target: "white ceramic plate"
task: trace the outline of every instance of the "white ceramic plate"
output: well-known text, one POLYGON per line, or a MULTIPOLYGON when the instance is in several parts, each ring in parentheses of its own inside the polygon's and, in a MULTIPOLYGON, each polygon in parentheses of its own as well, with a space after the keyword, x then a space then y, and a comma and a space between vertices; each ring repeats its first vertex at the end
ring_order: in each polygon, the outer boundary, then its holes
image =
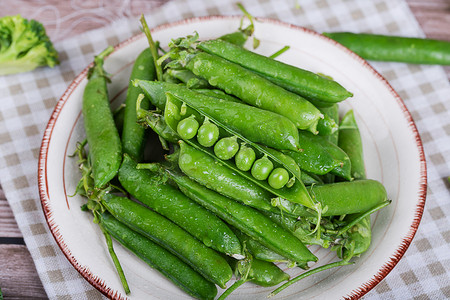
MULTIPOLYGON (((384 78, 362 59, 347 49, 323 36, 306 29, 272 20, 258 19, 255 35, 262 41, 256 52, 271 54, 288 44, 291 49, 278 58, 283 61, 316 72, 320 72, 331 76, 354 94, 353 98, 345 101, 341 106, 341 113, 354 109, 363 139, 364 151, 368 178, 379 180, 384 184, 393 203, 373 216, 373 240, 370 249, 356 261, 354 265, 329 270, 308 278, 292 286, 277 296, 283 299, 311 299, 358 298, 365 294, 384 278, 398 262, 408 247, 417 229, 424 208, 426 188, 426 165, 420 137, 409 113, 401 99, 384 78)), ((84 139, 83 121, 81 115, 82 96, 86 81, 87 67, 72 83, 57 104, 49 122, 42 141, 39 163, 39 186, 42 205, 49 227, 61 249, 71 263, 85 279, 107 296, 113 298, 126 298, 108 254, 102 234, 96 225, 92 223, 90 214, 81 212, 79 208, 85 201, 80 196, 70 197, 80 176, 75 159, 67 157, 74 151, 76 143, 84 139)), ((189 299, 187 295, 163 277, 117 244, 116 249, 131 288, 130 299, 189 299)), ((239 25, 239 17, 207 17, 191 19, 157 27, 153 31, 154 39, 165 45, 173 38, 198 32, 202 39, 212 38, 234 31, 239 25)), ((113 75, 109 91, 115 107, 124 100, 129 76, 134 59, 148 45, 144 35, 138 35, 116 46, 115 52, 106 60, 105 69, 113 75)), ((259 299, 268 295, 274 288, 263 288, 247 283, 232 294, 229 299, 259 299)), ((316 247, 310 247, 311 251, 319 258, 319 266, 337 259, 335 253, 316 247)), ((294 277, 303 271, 297 268, 286 271, 294 277)))

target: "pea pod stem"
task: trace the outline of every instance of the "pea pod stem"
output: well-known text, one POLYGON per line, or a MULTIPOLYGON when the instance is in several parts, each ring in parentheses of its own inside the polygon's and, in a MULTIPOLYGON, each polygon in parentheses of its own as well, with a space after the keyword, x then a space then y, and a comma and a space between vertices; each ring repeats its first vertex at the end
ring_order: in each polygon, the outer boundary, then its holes
POLYGON ((343 260, 341 261, 340 261, 324 265, 320 267, 315 268, 305 272, 298 276, 290 280, 270 293, 268 297, 272 297, 276 295, 280 292, 282 291, 293 284, 307 277, 322 271, 330 269, 336 267, 348 265, 352 264, 354 263, 347 261, 343 260))
POLYGON ((110 256, 117 271, 121 282, 126 294, 130 294, 130 289, 121 265, 115 252, 114 249, 111 237, 109 233, 101 223, 98 224, 101 229, 105 238, 110 256))
POLYGON ((143 14, 141 14, 140 21, 143 27, 143 30, 147 38, 152 56, 153 56, 153 59, 156 70, 157 77, 158 81, 162 81, 163 79, 163 74, 162 70, 161 65, 157 63, 159 57, 158 54, 158 48, 156 44, 153 39, 151 32, 148 26, 145 18, 143 14))
POLYGON ((344 234, 346 232, 357 223, 359 222, 366 217, 371 215, 373 213, 389 205, 392 201, 390 200, 386 200, 365 212, 360 214, 343 228, 339 230, 337 234, 340 235, 344 234))

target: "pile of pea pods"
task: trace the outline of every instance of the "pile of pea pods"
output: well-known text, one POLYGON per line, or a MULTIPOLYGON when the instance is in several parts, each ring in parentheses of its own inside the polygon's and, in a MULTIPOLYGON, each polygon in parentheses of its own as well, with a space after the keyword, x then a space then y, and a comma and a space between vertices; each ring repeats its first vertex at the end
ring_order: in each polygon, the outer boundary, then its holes
POLYGON ((141 22, 150 45, 136 59, 131 75, 124 110, 111 112, 107 90, 108 77, 103 67, 104 58, 112 51, 111 46, 96 56, 83 97, 83 113, 86 139, 77 150, 82 177, 76 191, 88 199, 83 209, 90 212, 103 231, 110 254, 126 293, 130 292, 125 273, 113 248, 112 239, 116 240, 191 296, 200 299, 216 299, 218 292, 217 286, 227 290, 217 299, 223 299, 245 282, 268 287, 280 286, 267 292, 274 295, 306 276, 335 267, 349 264, 368 249, 371 239, 370 214, 390 204, 385 188, 378 181, 365 178, 361 137, 352 111, 348 111, 340 120, 338 103, 353 95, 330 77, 298 68, 258 54, 244 47, 245 42, 253 35, 252 18, 249 26, 213 40, 201 41, 197 34, 172 40, 164 54, 153 39, 143 16, 141 22), (307 245, 319 245, 337 253, 339 261, 317 268, 309 268, 319 259, 308 249, 307 245), (292 278, 278 267, 282 263, 307 270, 298 277, 292 278), (165 154, 162 160, 149 161, 145 155, 149 145, 165 154), (148 143, 148 132, 156 133, 157 138, 148 143), (230 284, 233 274, 236 280, 230 284))

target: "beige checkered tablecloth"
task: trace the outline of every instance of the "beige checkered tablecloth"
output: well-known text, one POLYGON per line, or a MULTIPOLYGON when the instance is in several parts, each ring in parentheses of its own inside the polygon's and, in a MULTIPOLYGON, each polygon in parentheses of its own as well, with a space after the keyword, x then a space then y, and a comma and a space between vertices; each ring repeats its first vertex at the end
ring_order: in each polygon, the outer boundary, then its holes
MULTIPOLYGON (((139 32, 138 20, 119 20, 111 25, 55 44, 61 58, 61 65, 53 69, 42 68, 30 73, 0 77, 0 181, 32 257, 49 298, 54 299, 91 299, 102 298, 101 294, 88 284, 68 262, 59 249, 48 229, 40 206, 37 182, 37 162, 41 140, 46 125, 55 104, 75 76, 92 60, 94 55, 110 44, 115 44, 139 32)), ((438 66, 421 66, 393 63, 371 63, 391 84, 405 102, 415 121, 423 141, 428 165, 428 193, 425 212, 415 239, 403 258, 391 273, 375 288, 367 294, 364 298, 401 299, 450 299, 450 217, 449 186, 446 179, 450 172, 450 85, 442 68, 438 66)), ((310 28, 317 31, 343 31, 370 32, 422 37, 423 33, 406 4, 399 0, 358 1, 354 0, 283 1, 271 0, 249 0, 241 1, 253 15, 272 18, 310 28)), ((195 16, 241 14, 234 2, 218 0, 174 0, 153 11, 147 18, 151 26, 195 16)))

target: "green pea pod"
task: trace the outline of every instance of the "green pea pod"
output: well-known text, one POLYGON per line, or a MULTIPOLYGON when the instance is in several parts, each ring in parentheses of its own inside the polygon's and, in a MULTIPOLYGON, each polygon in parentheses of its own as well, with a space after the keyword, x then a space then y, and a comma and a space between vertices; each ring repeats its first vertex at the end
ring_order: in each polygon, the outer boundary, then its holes
MULTIPOLYGON (((335 121, 336 124, 340 123, 339 122, 339 108, 338 104, 335 104, 329 107, 323 107, 319 108, 322 113, 324 114, 325 118, 328 116, 335 121)), ((333 133, 327 136, 326 137, 326 138, 329 142, 333 144, 338 145, 339 130, 338 130, 333 133)), ((323 175, 323 178, 324 182, 329 183, 333 183, 335 180, 335 175, 330 173, 323 175)))
MULTIPOLYGON (((180 154, 179 165, 183 172, 205 185, 211 185, 209 181, 213 180, 211 173, 209 178, 203 174, 200 164, 214 172, 218 192, 226 193, 229 191, 223 191, 225 187, 219 182, 228 182, 229 188, 238 191, 243 189, 243 187, 237 188, 236 183, 239 181, 243 185, 251 183, 251 189, 254 190, 256 185, 266 192, 263 194, 265 199, 258 200, 258 204, 268 203, 264 206, 271 205, 266 201, 268 192, 294 203, 298 203, 310 208, 321 211, 320 209, 307 192, 306 188, 300 180, 295 180, 292 186, 275 189, 270 186, 266 180, 256 180, 249 171, 242 171, 237 168, 233 162, 219 159, 213 154, 212 150, 199 147, 195 141, 185 142, 180 140, 180 154)), ((274 197, 269 195, 269 199, 274 197)))
POLYGON ((165 121, 164 117, 162 114, 146 110, 141 107, 140 100, 144 98, 139 95, 137 102, 137 109, 136 113, 137 117, 137 122, 144 126, 148 126, 162 138, 165 140, 174 144, 177 143, 180 138, 177 132, 173 130, 169 127, 165 121))
POLYGON ((103 68, 104 58, 114 50, 113 47, 109 47, 95 57, 93 66, 88 73, 88 81, 84 90, 83 99, 82 110, 87 141, 89 145, 89 154, 92 164, 92 171, 95 184, 95 187, 102 187, 112 179, 116 174, 120 166, 122 155, 122 147, 120 137, 113 118, 108 97, 107 83, 109 79, 103 68))
MULTIPOLYGON (((226 101, 198 93, 183 86, 168 83, 156 82, 150 82, 145 84, 145 89, 153 89, 149 86, 154 85, 157 90, 162 86, 166 93, 170 93, 180 101, 185 103, 195 110, 225 127, 255 143, 261 143, 273 148, 297 151, 299 147, 298 144, 298 131, 295 126, 289 119, 277 114, 247 105, 229 101, 226 101)), ((137 81, 139 85, 141 81, 137 81)))
POLYGON ((250 271, 248 275, 252 280, 249 281, 260 286, 267 287, 275 286, 284 281, 289 280, 290 276, 274 264, 270 262, 262 261, 264 260, 252 259, 250 271))
POLYGON ((252 181, 240 175, 217 161, 212 157, 199 150, 195 149, 184 142, 180 140, 180 150, 178 162, 180 169, 188 176, 203 185, 219 193, 241 202, 252 207, 263 210, 273 211, 277 212, 277 209, 271 205, 271 199, 273 196, 266 190, 257 185, 252 181))
MULTIPOLYGON (((142 161, 144 152, 145 142, 145 128, 137 124, 136 107, 136 99, 141 92, 139 87, 135 87, 132 83, 132 80, 136 79, 149 80, 154 80, 156 73, 151 52, 149 48, 147 48, 140 53, 135 62, 131 73, 129 87, 128 85, 127 96, 125 102, 125 113, 123 130, 122 135, 122 144, 123 152, 127 153, 137 161, 142 161)), ((149 109, 149 103, 148 99, 143 99, 140 106, 145 109, 149 109)))
POLYGON ((207 81, 206 80, 195 75, 189 70, 185 69, 167 69, 166 72, 173 77, 176 78, 185 84, 189 88, 199 89, 200 88, 202 89, 211 87, 207 81))
POLYGON ((145 95, 150 101, 153 105, 162 111, 164 111, 166 102, 166 97, 165 92, 166 92, 163 85, 155 85, 153 81, 138 80, 134 80, 133 83, 136 86, 140 87, 145 95))
POLYGON ((212 249, 207 247, 180 227, 157 213, 127 198, 115 196, 111 194, 107 194, 103 200, 103 204, 110 213, 117 219, 129 227, 150 239, 171 252, 177 256, 207 279, 223 288, 232 276, 232 270, 224 258, 212 249))
POLYGON ((326 146, 332 147, 331 145, 327 145, 323 143, 319 143, 315 136, 307 132, 303 131, 299 131, 299 136, 302 138, 299 138, 300 143, 301 151, 297 152, 291 151, 284 151, 282 152, 294 159, 301 169, 317 175, 323 175, 328 173, 343 163, 343 162, 337 159, 333 156, 327 150, 326 146))
POLYGON ((364 58, 369 60, 382 61, 390 61, 420 64, 429 64, 450 65, 450 42, 446 41, 427 39, 407 37, 392 36, 369 34, 359 33, 359 34, 347 32, 336 32, 332 33, 322 33, 326 36, 340 43, 364 58))
POLYGON ((100 215, 101 223, 112 236, 121 244, 153 268, 157 270, 188 294, 198 299, 213 300, 217 294, 217 288, 213 283, 207 280, 176 256, 144 236, 132 230, 114 218, 111 214, 105 212, 100 215))
POLYGON ((217 215, 229 224, 258 241, 263 245, 292 261, 299 262, 304 268, 307 261, 317 261, 317 259, 298 239, 289 232, 273 222, 267 217, 257 210, 249 206, 243 205, 231 199, 211 190, 181 174, 169 169, 165 169, 166 173, 176 182, 182 192, 192 199, 217 215))
POLYGON ((180 53, 173 57, 180 60, 187 61, 182 63, 196 75, 206 79, 213 86, 215 86, 253 106, 279 114, 287 118, 293 122, 297 128, 307 130, 316 133, 318 120, 322 117, 321 112, 309 102, 303 98, 293 93, 289 92, 264 78, 236 64, 230 62, 219 57, 202 52, 197 52, 194 54, 180 53))
POLYGON ((160 177, 149 171, 137 169, 137 163, 130 156, 125 155, 119 173, 119 181, 128 193, 141 202, 181 227, 191 234, 206 245, 222 253, 241 259, 243 258, 241 246, 240 242, 231 229, 219 218, 188 198, 178 190, 169 184, 162 182, 160 177))
POLYGON ((237 98, 231 95, 227 94, 221 90, 215 89, 196 89, 196 92, 201 93, 208 96, 213 97, 232 102, 240 103, 243 104, 244 102, 237 98))
MULTIPOLYGON (((242 277, 237 282, 241 281, 245 282, 249 281, 260 286, 267 287, 275 286, 284 281, 289 280, 290 276, 274 264, 273 263, 258 259, 254 257, 249 260, 243 261, 244 260, 238 261, 234 260, 229 262, 232 268, 238 277, 242 277)), ((238 283, 239 287, 242 284, 238 283)), ((225 299, 221 297, 220 299, 225 299)))
MULTIPOLYGON (((317 127, 318 134, 322 136, 328 136, 332 135, 336 132, 338 131, 339 127, 335 120, 326 114, 323 114, 324 118, 319 120, 317 127)), ((319 108, 319 110, 323 113, 323 108, 319 108)))
POLYGON ((387 200, 387 195, 384 187, 379 181, 367 179, 363 180, 348 181, 330 184, 319 185, 315 185, 310 188, 310 193, 312 197, 322 204, 322 216, 343 215, 357 213, 362 213, 387 200))
MULTIPOLYGON (((332 106, 328 107, 323 107, 319 108, 322 113, 326 116, 327 116, 333 120, 334 120, 335 124, 339 124, 339 105, 337 104, 333 104, 332 106)), ((326 137, 328 141, 334 144, 338 144, 338 142, 339 130, 336 130, 331 134, 326 137)))
POLYGON ((247 250, 249 251, 253 258, 264 261, 271 262, 287 262, 287 259, 276 252, 266 247, 259 242, 249 236, 245 234, 239 230, 235 229, 234 231, 236 235, 247 250))
MULTIPOLYGON (((364 163, 362 143, 360 133, 352 110, 350 110, 343 117, 340 124, 338 144, 348 155, 351 161, 351 176, 356 180, 365 179, 366 177, 365 167, 364 163)), ((347 232, 349 240, 353 241, 352 255, 360 255, 368 249, 371 243, 371 221, 370 216, 367 216, 350 228, 347 232)), ((349 215, 343 220, 346 222, 350 222, 359 215, 349 215)))
POLYGON ((365 170, 361 138, 352 109, 345 114, 340 124, 339 137, 339 142, 338 144, 341 149, 346 152, 350 159, 351 163, 351 176, 355 179, 365 179, 365 170))
POLYGON ((306 70, 295 67, 253 52, 226 42, 222 40, 208 40, 198 44, 197 48, 209 53, 219 56, 234 63, 238 64, 266 78, 272 82, 284 88, 309 99, 314 99, 331 104, 342 101, 353 95, 335 81, 306 70))
POLYGON ((307 223, 309 221, 305 221, 308 228, 304 229, 301 225, 302 221, 301 223, 302 218, 300 218, 300 221, 295 217, 290 216, 285 214, 281 215, 282 214, 276 214, 269 212, 264 212, 265 215, 269 217, 272 221, 276 223, 280 226, 290 231, 306 245, 319 245, 324 248, 328 248, 333 241, 328 240, 320 238, 318 238, 316 234, 311 234, 312 231, 308 229, 311 225, 307 223))

